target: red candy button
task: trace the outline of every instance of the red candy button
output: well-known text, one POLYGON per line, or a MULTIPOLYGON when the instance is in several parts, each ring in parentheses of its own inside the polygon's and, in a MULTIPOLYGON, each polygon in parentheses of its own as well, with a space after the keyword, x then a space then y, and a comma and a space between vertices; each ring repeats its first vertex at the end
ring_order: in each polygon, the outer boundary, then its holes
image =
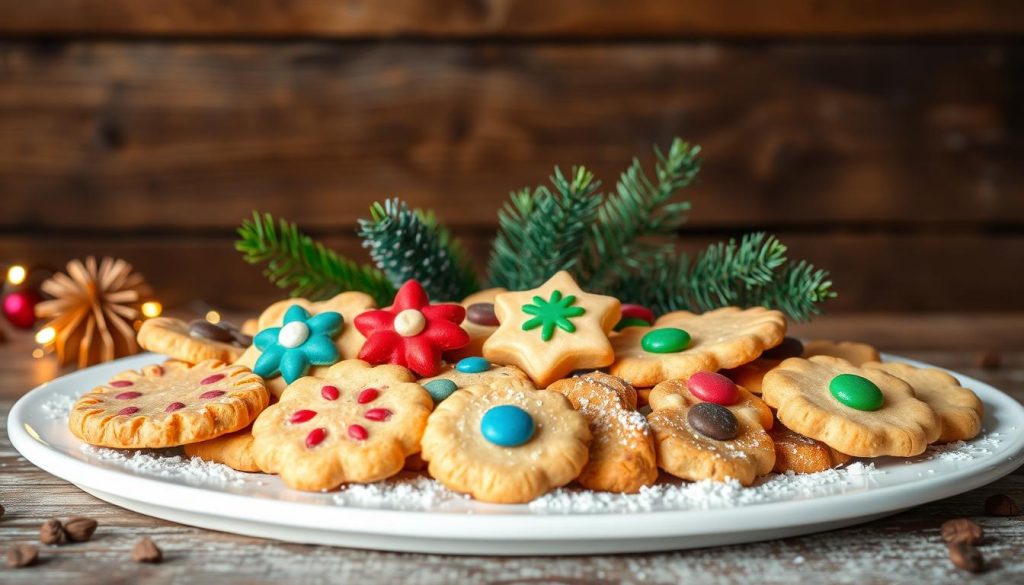
POLYGON ((628 319, 632 318, 636 319, 640 319, 650 324, 654 324, 655 318, 653 312, 649 309, 643 306, 634 304, 621 304, 621 319, 628 319))
POLYGON ((686 383, 692 395, 700 400, 726 406, 734 404, 739 400, 738 388, 735 383, 726 377, 717 373, 702 371, 692 375, 686 383))
POLYGON ((322 442, 327 437, 327 430, 324 428, 318 428, 309 432, 305 440, 305 444, 307 448, 313 448, 322 442))
POLYGON ((183 402, 175 402, 170 404, 165 408, 165 412, 170 413, 181 409, 186 406, 183 402))
POLYGON ((371 402, 376 399, 379 395, 379 391, 374 388, 366 388, 359 393, 357 397, 357 402, 360 404, 365 404, 371 402))
POLYGON ((367 420, 376 421, 383 421, 388 419, 392 414, 390 410, 382 408, 375 408, 367 410, 364 416, 367 420))
POLYGON ((200 385, 206 385, 211 384, 220 380, 226 376, 223 374, 215 374, 207 377, 200 381, 200 385))
POLYGON ((127 392, 123 392, 116 395, 115 398, 120 400, 124 400, 133 399, 141 396, 141 392, 129 391, 127 392))
POLYGON ((117 414, 126 416, 131 415, 137 413, 140 409, 137 407, 126 407, 118 412, 117 414))
POLYGON ((322 387, 321 392, 322 397, 327 400, 332 401, 337 400, 339 396, 339 390, 336 386, 327 385, 322 387))
POLYGON ((117 380, 109 383, 109 386, 116 388, 128 387, 133 385, 133 382, 126 380, 117 380))
POLYGON ((315 411, 303 409, 294 412, 289 420, 292 423, 300 423, 305 422, 313 418, 317 414, 315 411))
POLYGON ((348 427, 348 435, 353 439, 358 441, 362 441, 367 439, 368 435, 366 428, 362 426, 357 424, 353 424, 348 427))

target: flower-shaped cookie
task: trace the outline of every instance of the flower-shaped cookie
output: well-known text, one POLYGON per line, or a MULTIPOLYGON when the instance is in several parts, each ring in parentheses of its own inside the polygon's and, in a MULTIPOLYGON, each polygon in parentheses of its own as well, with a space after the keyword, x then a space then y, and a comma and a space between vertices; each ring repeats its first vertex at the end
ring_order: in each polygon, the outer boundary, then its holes
MULTIPOLYGON (((343 292, 326 301, 314 302, 299 298, 280 301, 273 304, 263 311, 256 323, 256 332, 283 325, 286 312, 292 307, 297 305, 313 316, 323 313, 333 312, 342 315, 340 334, 334 336, 334 344, 341 359, 350 359, 356 357, 365 340, 363 336, 351 323, 355 316, 376 306, 372 298, 364 292, 343 292)), ((234 363, 253 369, 262 352, 254 344, 234 363)), ((268 390, 275 396, 279 396, 288 384, 281 375, 265 379, 268 390)), ((319 376, 326 372, 327 366, 312 365, 306 373, 319 376)))
POLYGON ((773 471, 777 473, 786 473, 790 472, 800 474, 816 473, 840 466, 846 463, 852 458, 848 455, 837 451, 821 442, 799 434, 779 423, 773 426, 769 433, 774 443, 776 456, 773 471))
POLYGON ((843 359, 856 366, 861 366, 868 362, 877 362, 881 360, 880 354, 876 348, 864 343, 848 341, 812 340, 803 343, 804 350, 803 357, 807 358, 815 356, 829 356, 843 359))
POLYGON ((83 395, 72 408, 68 427, 77 437, 90 444, 116 448, 164 448, 211 439, 247 427, 268 404, 269 396, 261 379, 246 368, 211 360, 192 365, 172 360, 160 365, 147 366, 138 371, 132 370, 120 373, 107 383, 83 395))
POLYGON ((579 475, 588 459, 588 447, 591 437, 587 421, 560 393, 543 390, 497 390, 484 386, 473 386, 459 390, 439 405, 430 417, 422 441, 422 458, 429 462, 429 473, 450 489, 471 495, 478 500, 501 503, 518 503, 527 502, 555 488, 569 483, 579 475))
POLYGON ((744 309, 728 307, 697 315, 686 311, 668 313, 657 319, 653 327, 628 327, 612 339, 616 359, 609 372, 626 380, 638 387, 650 387, 668 379, 685 379, 695 372, 703 370, 714 372, 720 369, 735 367, 752 361, 766 349, 779 344, 785 335, 786 323, 784 315, 780 312, 759 307, 744 309))
MULTIPOLYGON (((651 392, 647 399, 653 410, 677 407, 685 407, 702 402, 716 401, 709 396, 699 397, 690 388, 691 384, 697 377, 696 373, 689 381, 679 380, 667 380, 657 385, 651 392)), ((774 423, 774 417, 769 407, 759 398, 740 386, 733 384, 733 396, 727 400, 721 400, 717 402, 731 411, 738 417, 745 417, 766 429, 771 429, 774 423)), ((700 375, 710 378, 721 375, 704 373, 700 375)))
POLYGON ((278 403, 267 408, 252 426, 253 443, 252 452, 258 467, 268 473, 278 473, 287 486, 303 490, 329 490, 347 482, 366 483, 381 480, 401 471, 407 456, 417 452, 421 436, 432 407, 430 397, 405 368, 390 365, 374 367, 360 360, 346 360, 331 367, 324 377, 305 377, 288 386, 278 403))
POLYGON ((880 370, 859 368, 842 359, 826 356, 816 356, 809 359, 790 358, 764 377, 761 397, 772 407, 776 408, 778 420, 797 433, 821 441, 839 452, 859 457, 894 456, 913 456, 921 453, 940 436, 942 425, 938 416, 928 405, 915 397, 914 391, 908 383, 880 370))
POLYGON ((505 288, 491 288, 471 294, 462 301, 462 306, 466 308, 466 315, 460 326, 469 334, 470 341, 465 347, 445 352, 445 358, 451 362, 466 357, 482 355, 483 343, 497 330, 499 323, 495 311, 494 302, 496 295, 507 292, 505 288))
POLYGON ((529 377, 516 366, 500 366, 478 357, 467 357, 454 364, 444 366, 438 375, 428 378, 421 379, 417 382, 425 386, 437 380, 447 380, 453 383, 455 389, 471 386, 483 385, 499 390, 509 388, 525 390, 532 390, 536 389, 529 377), (465 367, 467 363, 476 367, 465 367))
POLYGON ((942 431, 935 442, 942 443, 975 438, 981 429, 981 421, 984 411, 983 404, 974 392, 961 386, 956 378, 940 370, 931 368, 918 368, 906 364, 871 362, 863 365, 864 368, 884 371, 908 383, 914 390, 915 396, 934 410, 941 420, 942 431))
POLYGON ((756 422, 744 417, 735 417, 726 408, 710 403, 700 403, 687 407, 672 407, 653 411, 647 418, 655 436, 658 465, 667 472, 677 477, 691 481, 710 480, 722 482, 732 478, 746 486, 752 484, 756 478, 771 472, 775 461, 775 451, 772 441, 765 430, 756 422))
POLYGON ((254 372, 264 378, 272 378, 280 374, 286 383, 290 384, 307 373, 311 365, 323 366, 333 364, 341 358, 333 340, 343 325, 343 315, 332 311, 320 313, 312 317, 306 309, 298 305, 294 305, 287 310, 281 327, 270 327, 259 332, 254 339, 254 345, 262 352, 252 368, 254 372))
POLYGON ((483 345, 483 356, 500 364, 513 364, 525 371, 538 386, 546 386, 564 377, 574 369, 594 369, 609 365, 615 358, 607 335, 620 319, 620 302, 615 298, 587 293, 580 289, 569 273, 562 270, 538 288, 530 291, 503 293, 495 297, 495 310, 501 325, 483 345))
POLYGON ((422 286, 413 279, 403 285, 396 294, 393 305, 389 308, 364 312, 355 319, 355 327, 368 338, 359 354, 359 358, 373 364, 393 364, 403 366, 424 377, 436 375, 440 369, 442 352, 460 348, 469 343, 469 336, 459 325, 465 315, 465 308, 456 304, 431 304, 422 286))

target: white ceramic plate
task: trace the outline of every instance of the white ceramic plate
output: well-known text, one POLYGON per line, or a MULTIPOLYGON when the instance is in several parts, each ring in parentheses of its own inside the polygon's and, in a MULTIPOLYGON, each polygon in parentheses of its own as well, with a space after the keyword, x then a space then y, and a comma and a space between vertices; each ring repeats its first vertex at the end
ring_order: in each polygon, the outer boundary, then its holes
POLYGON ((420 477, 351 488, 335 493, 303 493, 285 488, 275 476, 236 473, 222 466, 173 458, 174 453, 137 453, 86 448, 66 430, 66 413, 72 399, 120 371, 162 360, 150 353, 79 371, 38 387, 18 401, 9 415, 8 428, 13 445, 32 463, 106 501, 151 516, 205 528, 288 541, 388 550, 454 554, 537 555, 615 553, 691 548, 778 538, 838 528, 866 521, 983 486, 1018 468, 1024 446, 1024 407, 989 385, 958 374, 959 380, 982 398, 986 408, 983 434, 969 443, 944 447, 910 460, 885 458, 811 476, 773 477, 754 489, 706 482, 695 484, 677 483, 632 496, 599 495, 575 490, 561 490, 530 505, 494 505, 479 503, 450 493, 420 477))

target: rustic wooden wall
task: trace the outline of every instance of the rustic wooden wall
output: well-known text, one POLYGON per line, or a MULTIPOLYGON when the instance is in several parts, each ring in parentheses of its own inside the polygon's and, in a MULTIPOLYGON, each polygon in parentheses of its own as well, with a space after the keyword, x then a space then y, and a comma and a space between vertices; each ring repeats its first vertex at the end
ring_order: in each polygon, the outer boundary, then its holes
POLYGON ((416 1, 242 0, 0 0, 0 260, 55 264, 90 253, 121 255, 136 263, 170 305, 196 299, 227 307, 258 307, 276 294, 232 249, 233 228, 255 208, 289 216, 345 253, 363 256, 352 229, 371 201, 392 195, 435 209, 482 258, 495 222, 495 210, 510 190, 545 179, 553 165, 588 164, 609 184, 634 155, 680 135, 705 146, 707 160, 701 183, 690 191, 695 212, 680 238, 687 249, 756 228, 775 231, 797 255, 832 270, 840 296, 834 310, 1024 310, 1024 43, 1024 2, 992 0, 683 1, 569 0, 416 1))

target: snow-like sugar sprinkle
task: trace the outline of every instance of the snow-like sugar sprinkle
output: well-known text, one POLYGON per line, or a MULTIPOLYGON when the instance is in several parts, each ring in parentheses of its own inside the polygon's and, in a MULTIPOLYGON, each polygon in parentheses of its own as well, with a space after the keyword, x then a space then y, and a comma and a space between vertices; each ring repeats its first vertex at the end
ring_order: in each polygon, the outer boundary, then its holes
POLYGON ((119 450, 88 445, 81 445, 81 452, 105 462, 112 463, 143 475, 186 480, 190 483, 206 483, 239 485, 255 483, 261 483, 259 475, 247 474, 236 471, 225 465, 203 460, 197 457, 190 457, 158 451, 126 450, 119 450))
POLYGON ((351 484, 343 487, 331 496, 335 504, 351 507, 365 507, 407 510, 436 510, 454 502, 469 500, 468 496, 451 491, 440 483, 426 476, 410 472, 403 472, 400 476, 384 481, 368 484, 351 484))
POLYGON ((48 420, 65 420, 69 417, 70 412, 76 401, 74 397, 61 394, 56 394, 41 405, 41 411, 48 420))
POLYGON ((1001 444, 1001 433, 991 433, 982 435, 968 443, 964 441, 960 441, 939 445, 932 445, 928 447, 925 460, 944 461, 968 461, 991 455, 996 447, 1001 444))

